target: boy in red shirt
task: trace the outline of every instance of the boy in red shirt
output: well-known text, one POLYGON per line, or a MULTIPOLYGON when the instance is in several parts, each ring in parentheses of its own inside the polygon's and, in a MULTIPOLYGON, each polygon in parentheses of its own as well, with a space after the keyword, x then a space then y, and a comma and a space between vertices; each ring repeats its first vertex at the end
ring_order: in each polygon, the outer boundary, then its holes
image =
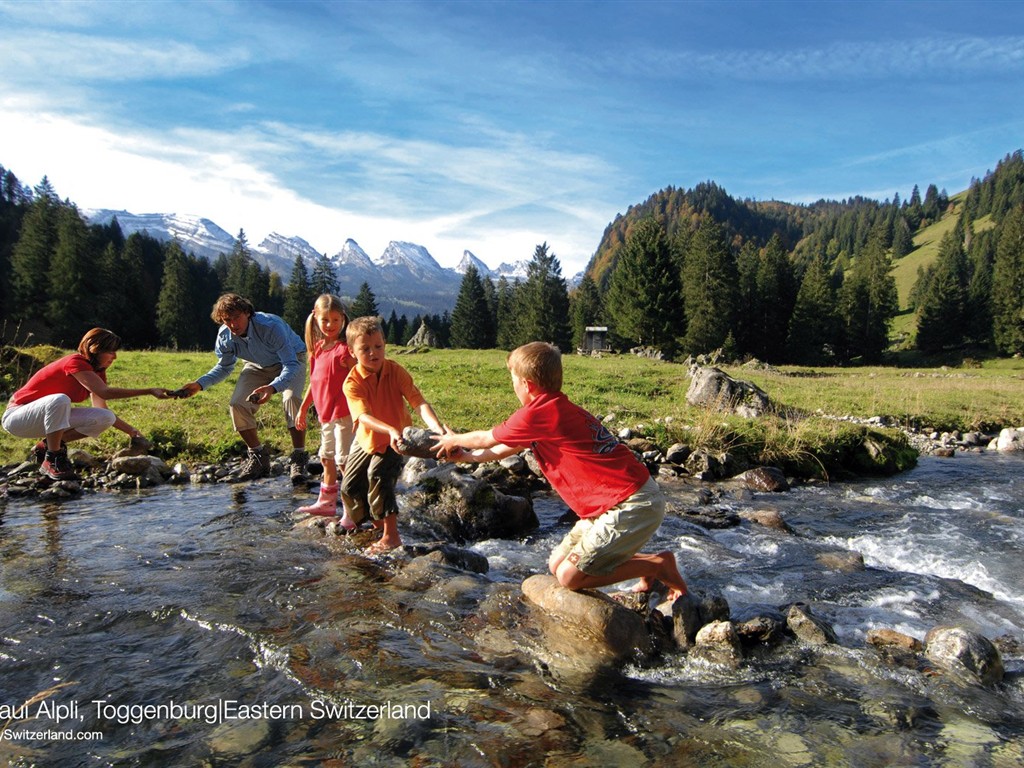
POLYGON ((551 554, 548 566, 563 587, 575 590, 600 587, 635 578, 640 580, 636 591, 649 591, 655 578, 668 586, 670 601, 686 594, 686 586, 671 551, 639 555, 639 550, 656 532, 665 514, 665 497, 645 466, 590 413, 574 404, 562 392, 561 352, 551 344, 534 342, 515 349, 508 358, 513 388, 522 406, 508 420, 492 429, 459 434, 448 432, 435 437, 439 457, 460 461, 482 462, 498 460, 530 447, 549 484, 581 519, 551 554))
POLYGON ((347 460, 340 492, 346 508, 357 525, 368 516, 383 536, 364 551, 371 555, 382 554, 401 545, 397 522, 398 506, 394 490, 404 462, 399 450, 403 428, 413 424, 406 403, 417 411, 427 426, 439 433, 443 429, 431 406, 424 398, 405 369, 386 357, 386 346, 380 318, 366 316, 351 321, 346 328, 347 344, 356 361, 342 387, 356 427, 356 435, 347 460))

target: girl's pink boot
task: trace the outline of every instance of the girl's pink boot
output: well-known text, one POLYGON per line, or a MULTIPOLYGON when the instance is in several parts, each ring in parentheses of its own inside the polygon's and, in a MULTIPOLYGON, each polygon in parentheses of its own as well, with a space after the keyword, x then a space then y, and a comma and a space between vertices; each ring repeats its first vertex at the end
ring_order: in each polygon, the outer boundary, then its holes
POLYGON ((314 504, 298 508, 295 513, 303 513, 320 516, 333 516, 337 515, 338 484, 330 486, 321 485, 318 498, 314 504))

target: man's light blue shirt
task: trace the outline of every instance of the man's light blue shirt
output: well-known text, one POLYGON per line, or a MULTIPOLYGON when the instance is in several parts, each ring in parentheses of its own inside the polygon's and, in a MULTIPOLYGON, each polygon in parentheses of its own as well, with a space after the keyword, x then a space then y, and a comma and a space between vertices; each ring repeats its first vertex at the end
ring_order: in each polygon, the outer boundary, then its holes
POLYGON ((299 363, 300 355, 305 358, 305 343, 279 316, 256 311, 250 318, 245 336, 235 336, 225 324, 219 329, 215 345, 218 362, 212 369, 197 380, 203 390, 223 381, 231 374, 238 359, 264 367, 280 364, 282 368, 281 372, 270 384, 278 393, 287 388, 287 383, 298 374, 304 374, 304 363, 299 363))

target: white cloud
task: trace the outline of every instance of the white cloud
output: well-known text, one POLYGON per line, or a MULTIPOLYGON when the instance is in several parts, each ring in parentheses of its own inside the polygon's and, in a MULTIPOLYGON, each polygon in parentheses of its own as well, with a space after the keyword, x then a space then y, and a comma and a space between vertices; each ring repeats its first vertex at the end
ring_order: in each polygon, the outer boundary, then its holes
MULTIPOLYGON (((391 239, 423 244, 444 265, 453 266, 467 248, 493 266, 502 261, 529 259, 535 245, 546 240, 563 261, 566 274, 580 270, 596 246, 595 234, 604 225, 586 205, 554 200, 550 208, 565 219, 555 233, 499 219, 505 204, 544 200, 544 186, 530 185, 529 174, 510 156, 504 159, 478 148, 469 150, 356 134, 333 150, 343 156, 354 146, 373 155, 364 159, 370 172, 388 179, 425 173, 425 166, 449 158, 438 173, 451 181, 479 182, 477 193, 457 199, 445 195, 442 185, 428 215, 405 216, 402 197, 393 188, 387 205, 373 200, 373 208, 395 212, 387 215, 318 202, 291 189, 279 176, 267 170, 278 154, 294 148, 300 134, 279 126, 263 134, 251 128, 232 135, 191 129, 160 135, 116 131, 43 110, 31 100, 10 97, 0 100, 0 135, 14 157, 3 159, 24 183, 34 184, 47 174, 59 194, 86 208, 126 209, 134 213, 169 212, 205 216, 233 234, 244 228, 251 243, 257 243, 270 232, 302 237, 320 252, 335 253, 349 237, 371 253, 381 253, 391 239), (473 223, 488 218, 485 229, 473 223)), ((587 160, 560 159, 555 153, 539 153, 559 172, 587 160)), ((307 145, 329 149, 330 137, 309 134, 302 141, 307 145)), ((386 183, 373 191, 374 195, 387 195, 386 183)))

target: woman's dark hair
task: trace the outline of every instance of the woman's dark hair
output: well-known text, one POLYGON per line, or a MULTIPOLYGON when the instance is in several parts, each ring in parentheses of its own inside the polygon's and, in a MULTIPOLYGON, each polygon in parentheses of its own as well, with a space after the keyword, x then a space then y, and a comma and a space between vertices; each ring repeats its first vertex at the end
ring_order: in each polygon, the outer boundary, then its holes
POLYGON ((99 370, 98 354, 103 353, 117 352, 121 345, 121 339, 114 333, 106 329, 96 327, 88 331, 82 338, 78 346, 78 352, 87 358, 94 369, 99 370))

